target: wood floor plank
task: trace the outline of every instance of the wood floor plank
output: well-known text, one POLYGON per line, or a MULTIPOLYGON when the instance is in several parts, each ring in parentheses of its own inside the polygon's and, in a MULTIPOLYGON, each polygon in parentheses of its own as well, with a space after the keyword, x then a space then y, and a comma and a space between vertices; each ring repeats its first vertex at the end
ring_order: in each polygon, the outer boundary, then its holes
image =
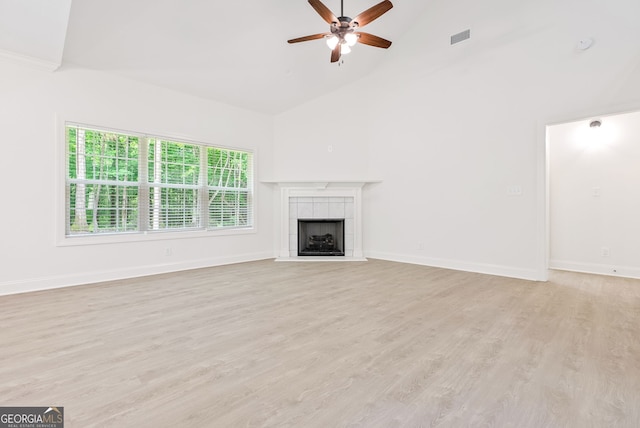
POLYGON ((377 260, 360 263, 277 263, 267 260, 128 280, 0 297, 0 405, 64 406, 67 427, 156 427, 160 426, 275 427, 640 427, 640 280, 553 271, 549 282, 541 283, 377 260))

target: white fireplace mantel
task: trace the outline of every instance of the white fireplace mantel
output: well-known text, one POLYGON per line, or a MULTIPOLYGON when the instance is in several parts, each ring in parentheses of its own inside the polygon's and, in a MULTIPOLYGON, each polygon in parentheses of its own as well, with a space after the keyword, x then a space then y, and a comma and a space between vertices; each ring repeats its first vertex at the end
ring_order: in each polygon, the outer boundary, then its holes
POLYGON ((260 183, 271 184, 276 184, 281 187, 296 188, 315 188, 324 189, 330 187, 357 187, 361 188, 367 184, 378 183, 383 182, 380 180, 261 180, 260 183))
POLYGON ((302 181, 290 180, 264 180, 263 183, 276 184, 280 187, 280 245, 278 261, 322 261, 326 260, 343 261, 353 261, 366 260, 363 255, 362 238, 362 188, 367 184, 381 182, 377 180, 351 180, 347 181, 315 180, 302 181), (290 207, 290 198, 343 198, 353 202, 353 234, 348 256, 342 257, 297 257, 292 246, 291 233, 298 233, 291 230, 292 226, 290 207))

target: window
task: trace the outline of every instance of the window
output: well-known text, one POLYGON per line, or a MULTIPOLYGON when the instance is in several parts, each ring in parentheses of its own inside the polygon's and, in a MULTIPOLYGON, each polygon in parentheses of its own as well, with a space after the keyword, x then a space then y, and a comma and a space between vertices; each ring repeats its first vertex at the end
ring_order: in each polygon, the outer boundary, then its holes
POLYGON ((151 232, 175 230, 206 230, 226 228, 243 228, 252 227, 252 156, 250 152, 213 147, 196 143, 167 140, 160 137, 96 129, 67 124, 66 129, 67 162, 66 197, 66 236, 151 232))

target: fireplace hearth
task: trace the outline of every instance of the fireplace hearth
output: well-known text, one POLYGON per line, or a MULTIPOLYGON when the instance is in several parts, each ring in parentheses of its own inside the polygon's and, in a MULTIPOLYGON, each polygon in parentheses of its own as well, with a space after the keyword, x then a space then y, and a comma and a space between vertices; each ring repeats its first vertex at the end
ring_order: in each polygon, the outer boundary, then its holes
POLYGON ((344 256, 344 219, 298 219, 298 256, 344 256))

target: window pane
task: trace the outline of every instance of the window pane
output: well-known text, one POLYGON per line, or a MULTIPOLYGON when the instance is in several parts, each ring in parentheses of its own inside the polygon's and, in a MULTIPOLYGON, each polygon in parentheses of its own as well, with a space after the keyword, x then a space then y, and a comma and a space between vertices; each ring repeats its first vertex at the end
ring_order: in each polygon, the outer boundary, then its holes
POLYGON ((150 211, 149 226, 149 230, 177 229, 188 228, 196 228, 200 227, 200 218, 198 204, 198 189, 192 189, 170 188, 155 186, 150 189, 149 202, 150 211))
POLYGON ((77 128, 73 127, 67 127, 67 177, 72 179, 77 177, 77 159, 78 155, 77 138, 77 128))
POLYGON ((148 170, 149 182, 167 184, 178 184, 197 185, 199 181, 200 165, 200 146, 192 144, 151 139, 149 146, 149 155, 148 170))
POLYGON ((149 182, 153 183, 149 195, 149 213, 148 226, 150 230, 157 230, 195 228, 201 227, 198 194, 197 186, 199 182, 200 166, 200 145, 154 139, 150 139, 148 157, 149 182))
POLYGON ((101 233, 115 233, 135 231, 138 229, 138 188, 134 186, 125 186, 90 184, 71 183, 69 187, 70 202, 69 217, 69 235, 75 235, 101 233), (80 200, 83 204, 77 204, 80 200))
POLYGON ((250 225, 249 199, 249 195, 247 191, 225 190, 209 190, 209 228, 222 227, 237 227, 250 225))
POLYGON ((216 148, 208 148, 207 152, 208 160, 208 172, 207 177, 208 185, 212 187, 233 188, 239 188, 246 189, 248 186, 250 167, 249 169, 249 153, 245 152, 216 148))
POLYGON ((125 184, 127 182, 134 183, 138 181, 138 172, 139 142, 137 137, 105 131, 100 131, 71 126, 67 126, 67 148, 68 152, 67 165, 68 194, 67 205, 68 220, 67 227, 69 235, 128 232, 138 230, 138 187, 125 184))
POLYGON ((138 180, 138 138, 126 135, 90 130, 77 129, 75 133, 75 140, 69 140, 69 152, 76 157, 75 168, 75 176, 70 176, 70 178, 93 180, 125 181, 134 182, 138 180))

